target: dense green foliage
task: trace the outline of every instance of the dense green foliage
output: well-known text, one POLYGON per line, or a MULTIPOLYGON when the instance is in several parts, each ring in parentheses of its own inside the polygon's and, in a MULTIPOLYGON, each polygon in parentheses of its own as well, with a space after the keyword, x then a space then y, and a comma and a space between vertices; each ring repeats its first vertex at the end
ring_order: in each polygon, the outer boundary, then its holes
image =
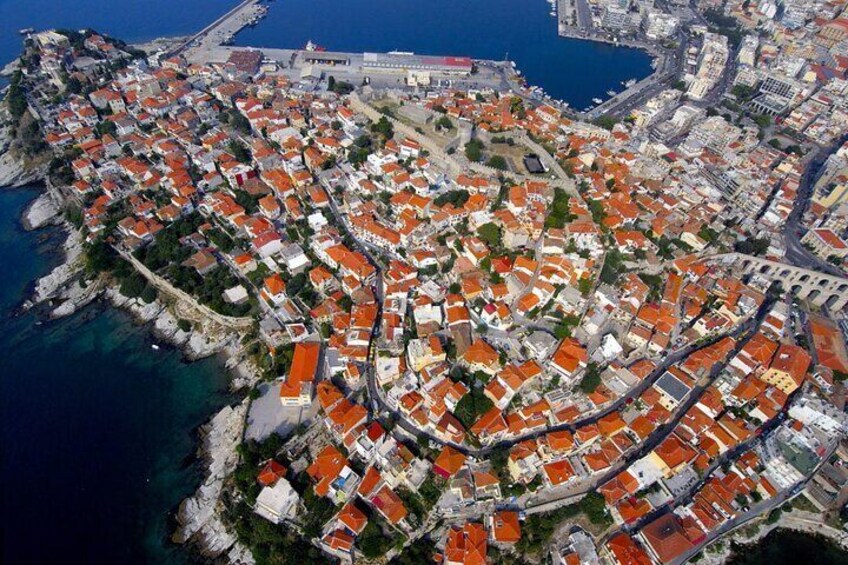
POLYGON ((492 408, 493 404, 491 400, 484 395, 481 388, 473 387, 469 393, 464 396, 457 404, 454 414, 460 421, 467 430, 479 419, 479 417, 492 408))
POLYGON ((20 118, 27 110, 27 103, 25 93, 21 84, 22 78, 22 73, 18 70, 13 74, 6 97, 8 108, 11 115, 16 118, 20 118))
POLYGON ((377 122, 371 124, 370 128, 372 132, 380 135, 387 140, 392 138, 394 134, 393 126, 386 116, 382 116, 377 122))
POLYGON ((501 170, 507 170, 508 166, 506 160, 503 156, 498 155, 494 155, 488 160, 486 164, 490 167, 501 170))
POLYGON ((466 143, 465 148, 465 154, 468 159, 473 162, 478 162, 482 160, 484 146, 482 142, 476 139, 473 139, 466 143))
POLYGON ((470 196, 469 192, 463 188, 459 190, 454 190, 443 193, 434 199, 434 204, 439 207, 441 207, 449 203, 457 207, 462 207, 468 200, 470 196))
POLYGON ((594 363, 589 363, 579 385, 580 390, 587 394, 595 391, 601 382, 600 375, 600 368, 594 363))
POLYGON ((572 221, 575 217, 570 213, 569 202, 569 196, 562 188, 555 188, 553 200, 548 211, 548 215, 545 221, 545 228, 563 228, 567 222, 572 221))
POLYGON ((615 284, 618 278, 624 269, 623 260, 623 256, 617 249, 613 248, 606 253, 604 264, 600 277, 601 281, 611 285, 615 284))
POLYGON ((479 227, 477 231, 478 237, 492 247, 496 248, 501 246, 502 242, 502 235, 500 227, 493 223, 489 222, 479 227))
POLYGON ((586 495, 580 502, 562 507, 550 512, 528 515, 522 530, 522 537, 516 545, 516 549, 523 553, 537 553, 549 541, 554 532, 561 523, 582 513, 594 524, 602 526, 607 526, 611 524, 612 520, 607 511, 603 496, 593 491, 586 495))

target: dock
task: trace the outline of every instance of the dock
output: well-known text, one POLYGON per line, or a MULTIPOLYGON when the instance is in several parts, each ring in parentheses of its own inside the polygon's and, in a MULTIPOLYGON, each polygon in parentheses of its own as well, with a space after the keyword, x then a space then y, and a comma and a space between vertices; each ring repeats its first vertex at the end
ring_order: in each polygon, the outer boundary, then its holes
POLYGON ((181 54, 190 60, 201 60, 208 57, 207 53, 232 41, 239 32, 265 15, 267 8, 260 0, 243 0, 243 1, 179 45, 175 46, 167 55, 171 56, 181 54))

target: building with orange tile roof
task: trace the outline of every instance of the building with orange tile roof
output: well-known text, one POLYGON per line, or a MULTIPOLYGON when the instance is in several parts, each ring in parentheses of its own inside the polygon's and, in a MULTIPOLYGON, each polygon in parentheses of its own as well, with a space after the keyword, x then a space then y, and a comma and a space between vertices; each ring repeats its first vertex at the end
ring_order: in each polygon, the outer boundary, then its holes
POLYGON ((579 369, 585 368, 588 360, 588 352, 575 338, 567 338, 562 341, 552 357, 551 364, 552 368, 568 379, 575 376, 579 369))
POLYGON ((399 496, 385 484, 376 494, 368 500, 373 506, 387 521, 391 525, 396 526, 402 523, 408 514, 408 511, 399 496))
POLYGON ((519 541, 521 534, 521 529, 518 517, 518 513, 513 511, 504 510, 494 513, 489 519, 489 526, 492 543, 498 543, 513 544, 519 541))
POLYGON ((785 393, 790 394, 800 387, 804 380, 811 362, 811 357, 804 349, 798 346, 789 344, 782 344, 775 355, 768 370, 759 377, 765 382, 774 386, 785 393))
POLYGON ((677 558, 695 547, 700 537, 704 537, 702 531, 699 536, 685 528, 682 522, 675 514, 667 513, 654 520, 643 528, 640 532, 640 536, 644 539, 649 550, 660 563, 664 564, 673 562, 677 558))
POLYGON ((359 535, 364 529, 368 522, 368 519, 364 512, 358 508, 354 502, 348 502, 339 513, 337 518, 339 523, 353 535, 359 535))
POLYGON ((280 387, 280 399, 283 406, 305 406, 311 404, 312 400, 313 381, 317 375, 321 353, 321 344, 317 342, 302 342, 295 345, 291 366, 287 377, 280 387))
POLYGON ((487 563, 488 542, 486 528, 480 523, 467 523, 461 528, 454 526, 449 530, 444 552, 443 565, 483 565, 487 563))
POLYGON ((633 538, 624 533, 620 533, 615 535, 605 544, 604 548, 606 553, 610 558, 610 562, 616 565, 653 565, 653 561, 645 550, 636 543, 633 538))
POLYGON ((353 470, 348 467, 347 460, 334 446, 330 445, 323 449, 312 463, 305 470, 315 483, 313 487, 316 495, 325 496, 339 502, 346 501, 355 488, 359 478, 353 470))
POLYGON ((490 375, 494 375, 500 368, 499 354, 494 348, 482 339, 476 339, 461 356, 461 360, 470 371, 482 371, 490 375))
POLYGON ((441 452, 437 457, 433 464, 433 472, 444 478, 449 478, 456 474, 462 467, 465 463, 466 457, 464 454, 449 446, 445 446, 441 452))

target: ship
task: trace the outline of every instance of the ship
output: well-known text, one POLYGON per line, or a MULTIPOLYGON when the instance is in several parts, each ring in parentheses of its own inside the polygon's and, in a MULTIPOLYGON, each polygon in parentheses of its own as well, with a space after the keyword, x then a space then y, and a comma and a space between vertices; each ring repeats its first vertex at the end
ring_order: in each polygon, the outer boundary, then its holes
POLYGON ((312 52, 325 52, 326 48, 317 44, 310 40, 305 44, 304 50, 312 52))

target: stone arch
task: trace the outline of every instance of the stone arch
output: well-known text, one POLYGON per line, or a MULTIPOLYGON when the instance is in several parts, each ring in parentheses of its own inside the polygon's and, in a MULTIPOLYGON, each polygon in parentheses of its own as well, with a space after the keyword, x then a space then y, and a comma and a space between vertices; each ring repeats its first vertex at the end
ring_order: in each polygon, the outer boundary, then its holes
POLYGON ((842 297, 836 293, 831 293, 828 297, 824 302, 824 306, 829 309, 832 309, 836 303, 840 301, 842 297))
POLYGON ((758 270, 759 273, 765 275, 769 274, 771 270, 771 266, 767 264, 763 264, 765 265, 760 266, 758 270))

